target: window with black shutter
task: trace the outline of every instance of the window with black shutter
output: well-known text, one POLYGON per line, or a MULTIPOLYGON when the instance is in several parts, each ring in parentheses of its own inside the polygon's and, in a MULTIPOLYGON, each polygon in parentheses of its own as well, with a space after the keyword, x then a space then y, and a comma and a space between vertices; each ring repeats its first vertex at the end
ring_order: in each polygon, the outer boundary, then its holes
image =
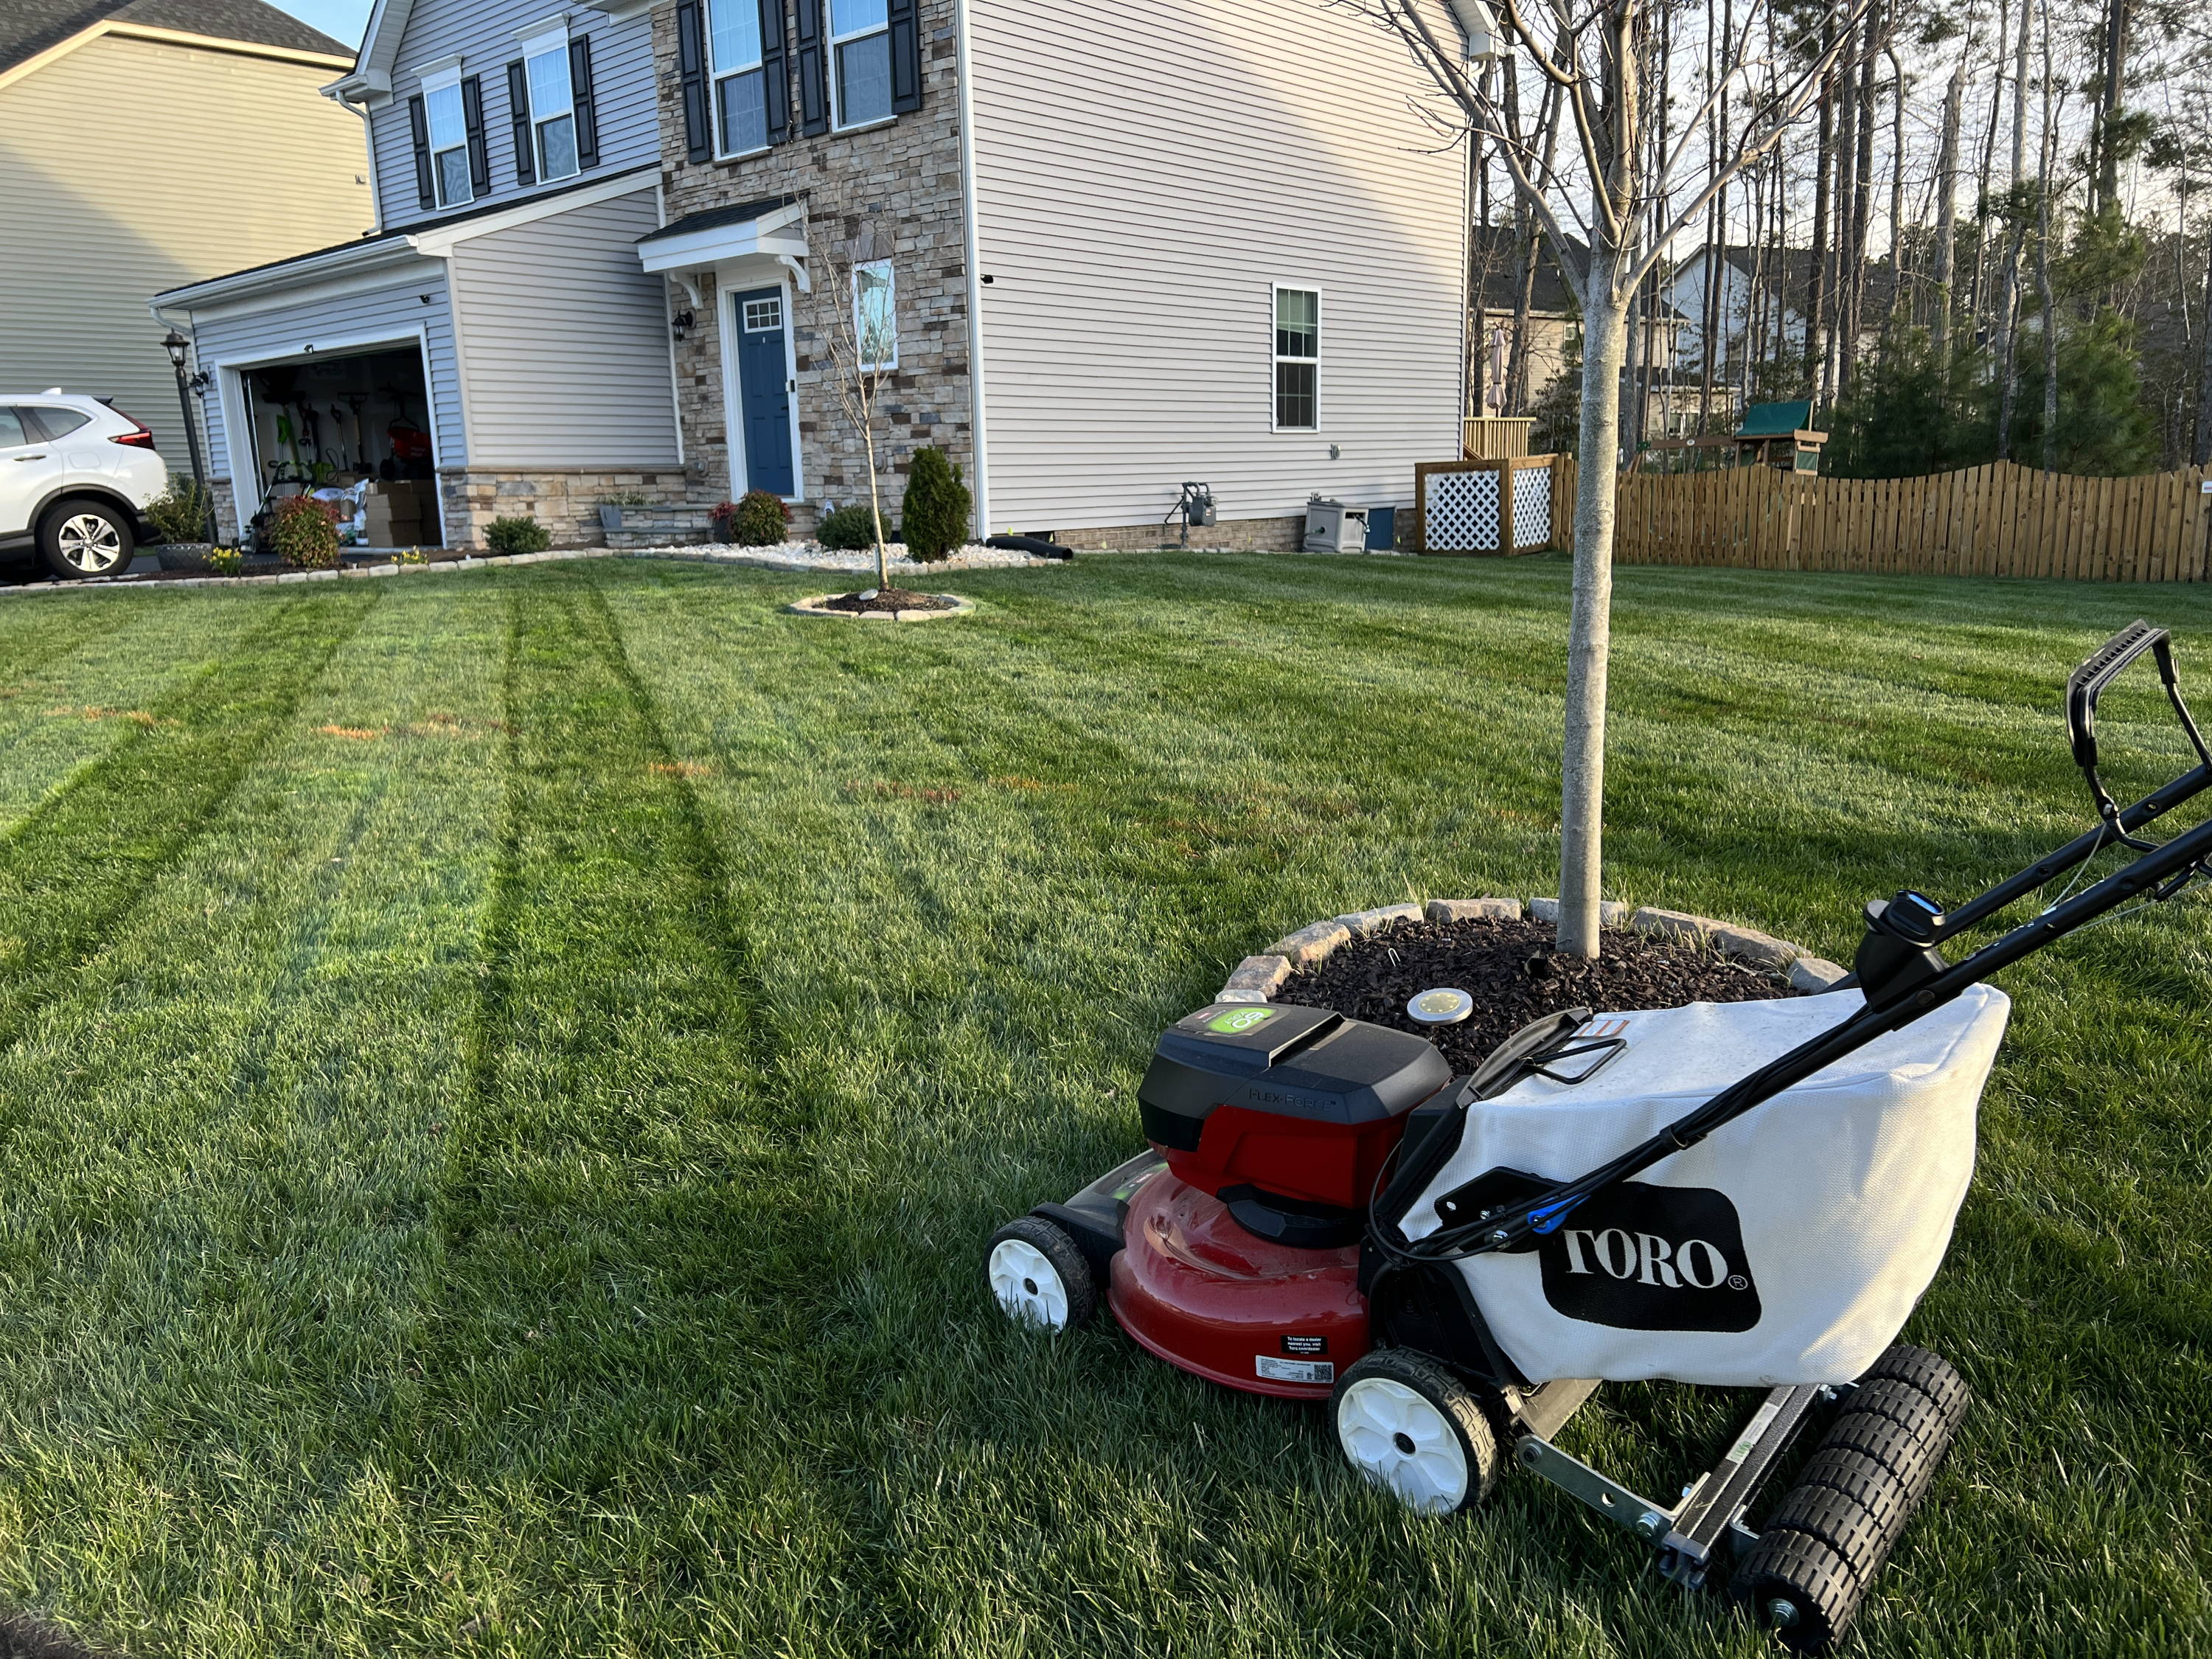
POLYGON ((482 137, 481 108, 474 79, 465 83, 456 76, 425 85, 420 96, 424 118, 422 132, 434 189, 434 205, 448 209, 470 204, 477 195, 482 137))
POLYGON ((711 159, 714 147, 708 117, 706 63, 700 6, 696 0, 681 0, 676 9, 678 64, 688 161, 700 162, 711 159))
POLYGON ((783 0, 708 0, 705 16, 707 72, 710 83, 714 154, 726 157, 755 153, 789 137, 789 106, 783 0))
POLYGON ((480 77, 471 76, 459 82, 471 196, 489 192, 490 186, 489 160, 483 115, 480 77))
POLYGON ((570 42, 568 50, 577 160, 580 167, 595 167, 599 161, 596 127, 596 107, 593 95, 590 39, 583 36, 570 42))
POLYGON ((409 98, 407 104, 420 207, 425 211, 433 210, 437 206, 424 98, 417 95, 409 98))
POLYGON ((922 101, 921 59, 917 0, 889 0, 888 13, 891 109, 894 113, 908 113, 920 108, 922 101))
POLYGON ((506 65, 517 185, 526 186, 535 184, 534 148, 526 67, 520 59, 506 65))
POLYGON ((802 133, 811 137, 829 131, 830 123, 825 42, 823 37, 823 0, 795 0, 795 32, 799 111, 802 133))
MULTIPOLYGON (((550 182, 574 175, 583 165, 588 104, 578 96, 574 70, 579 60, 564 27, 556 27, 522 42, 523 66, 526 105, 534 146, 534 167, 538 181, 550 182)), ((596 135, 592 136, 592 161, 596 160, 596 135)), ((588 54, 580 60, 588 70, 588 54)))

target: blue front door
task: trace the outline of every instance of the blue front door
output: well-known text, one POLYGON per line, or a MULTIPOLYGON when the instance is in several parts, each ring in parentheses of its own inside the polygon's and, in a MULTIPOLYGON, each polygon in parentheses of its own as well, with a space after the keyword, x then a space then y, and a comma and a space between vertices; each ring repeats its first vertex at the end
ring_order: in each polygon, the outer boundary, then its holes
POLYGON ((731 325, 736 331, 740 418, 746 487, 788 496, 794 493, 791 436, 784 295, 780 289, 770 288, 733 295, 731 325))

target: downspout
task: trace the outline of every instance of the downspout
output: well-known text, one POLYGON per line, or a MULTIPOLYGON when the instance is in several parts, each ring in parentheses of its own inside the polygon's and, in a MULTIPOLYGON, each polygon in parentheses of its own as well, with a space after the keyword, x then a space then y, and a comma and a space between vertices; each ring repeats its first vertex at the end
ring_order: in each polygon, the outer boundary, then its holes
POLYGON ((954 0, 959 89, 958 109, 961 145, 961 169, 965 214, 965 259, 969 357, 972 447, 972 489, 975 530, 979 541, 991 533, 987 465, 986 409, 981 330, 982 282, 980 269, 980 238, 974 128, 973 64, 969 21, 969 0, 954 0))
POLYGON ((368 185, 370 190, 373 221, 371 234, 380 234, 383 228, 380 191, 376 169, 373 124, 368 108, 325 89, 325 95, 331 97, 333 102, 356 114, 362 124, 368 185))

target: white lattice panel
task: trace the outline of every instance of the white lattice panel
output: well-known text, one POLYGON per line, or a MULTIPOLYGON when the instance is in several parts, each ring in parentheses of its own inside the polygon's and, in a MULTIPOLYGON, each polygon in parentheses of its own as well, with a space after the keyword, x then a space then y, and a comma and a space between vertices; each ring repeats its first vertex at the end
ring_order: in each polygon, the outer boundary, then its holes
POLYGON ((1534 549, 1548 545, 1551 538, 1551 474, 1544 469, 1516 469, 1514 479, 1512 539, 1515 549, 1534 549))
POLYGON ((1425 543, 1432 552, 1498 551, 1499 544, 1499 475, 1492 470, 1461 472, 1438 472, 1426 475, 1425 543))

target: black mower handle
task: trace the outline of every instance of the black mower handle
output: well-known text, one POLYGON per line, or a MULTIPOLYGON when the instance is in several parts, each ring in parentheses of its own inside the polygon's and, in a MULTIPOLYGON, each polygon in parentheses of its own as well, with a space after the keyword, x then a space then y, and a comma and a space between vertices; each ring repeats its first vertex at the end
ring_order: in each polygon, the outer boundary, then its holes
POLYGON ((2120 672, 2148 650, 2155 652, 2161 678, 2169 689, 2176 684, 2169 629, 2154 628, 2140 618, 2118 632, 2075 668, 2068 681, 2066 717, 2074 763, 2085 771, 2094 771, 2098 764, 2098 747, 2094 733, 2094 712, 2100 693, 2120 672))

